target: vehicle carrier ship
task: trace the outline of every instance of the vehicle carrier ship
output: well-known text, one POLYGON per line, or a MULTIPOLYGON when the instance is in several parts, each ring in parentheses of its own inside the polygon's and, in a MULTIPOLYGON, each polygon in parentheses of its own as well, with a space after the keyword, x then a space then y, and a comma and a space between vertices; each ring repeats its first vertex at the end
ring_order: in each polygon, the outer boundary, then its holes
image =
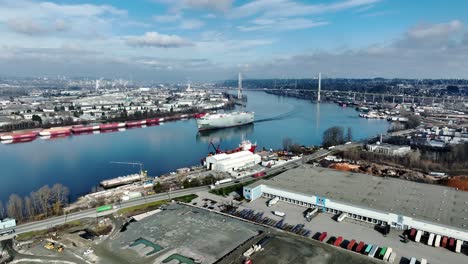
POLYGON ((204 130, 217 129, 240 126, 253 123, 254 121, 254 112, 231 112, 233 113, 213 114, 208 114, 198 119, 197 120, 197 125, 199 130, 204 130))

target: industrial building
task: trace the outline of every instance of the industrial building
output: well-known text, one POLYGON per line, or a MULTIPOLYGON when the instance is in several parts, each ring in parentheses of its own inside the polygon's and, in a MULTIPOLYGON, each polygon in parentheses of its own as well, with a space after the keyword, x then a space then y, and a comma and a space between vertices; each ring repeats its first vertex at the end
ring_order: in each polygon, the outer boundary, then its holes
POLYGON ((400 146, 383 143, 378 142, 377 144, 370 144, 366 145, 366 147, 368 151, 387 155, 402 156, 407 154, 411 152, 411 147, 409 146, 400 146))
POLYGON ((342 215, 357 220, 376 224, 389 225, 400 230, 415 229, 431 234, 449 237, 468 242, 468 192, 459 191, 453 188, 407 181, 394 178, 386 178, 357 173, 346 172, 322 168, 318 168, 305 164, 298 168, 287 171, 269 180, 261 180, 243 188, 243 196, 250 201, 262 197, 268 198, 279 197, 280 201, 306 207, 316 207, 325 212, 342 215))
POLYGON ((258 155, 246 150, 228 154, 226 153, 222 153, 210 156, 207 157, 205 163, 206 168, 210 170, 226 172, 230 172, 252 167, 261 162, 261 157, 258 155))
POLYGON ((8 218, 4 218, 6 219, 0 220, 0 231, 4 229, 6 229, 11 228, 16 226, 16 220, 14 219, 8 218))

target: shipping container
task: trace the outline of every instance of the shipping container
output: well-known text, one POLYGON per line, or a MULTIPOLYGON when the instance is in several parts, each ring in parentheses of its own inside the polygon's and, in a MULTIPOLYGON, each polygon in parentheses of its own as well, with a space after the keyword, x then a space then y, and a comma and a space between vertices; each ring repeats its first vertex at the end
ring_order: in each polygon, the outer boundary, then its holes
POLYGON ((410 232, 410 238, 414 239, 417 231, 416 229, 412 228, 410 232))
POLYGON ((434 245, 434 247, 439 247, 440 245, 441 240, 441 236, 440 235, 436 235, 434 245))
POLYGON ((456 240, 456 243, 455 252, 460 253, 461 251, 462 241, 460 240, 456 240))
POLYGON ((410 260, 409 264, 416 264, 417 263, 417 259, 414 257, 413 256, 410 260))
POLYGON ((361 253, 361 252, 363 249, 365 245, 366 244, 362 241, 360 241, 360 242, 356 248, 355 252, 360 253, 361 253))
POLYGON ((427 245, 432 246, 433 244, 434 238, 434 234, 432 233, 430 233, 428 240, 427 245))
POLYGON ((273 211, 273 214, 278 216, 283 217, 285 216, 285 213, 283 212, 277 211, 273 211))
POLYGON ((380 256, 378 257, 383 259, 384 256, 387 250, 386 246, 385 248, 384 246, 380 251, 379 255, 380 256))
POLYGON ((323 232, 323 234, 322 232, 318 239, 319 241, 323 242, 327 236, 327 232, 323 232))
POLYGON ((366 250, 365 248, 364 254, 368 255, 371 251, 373 246, 374 245, 370 244, 368 246, 367 244, 366 250))
POLYGON ((356 243, 356 242, 354 239, 352 240, 348 243, 347 248, 348 250, 352 250, 354 246, 356 243))
POLYGON ((279 197, 275 197, 271 199, 270 199, 267 204, 268 207, 270 207, 275 204, 279 201, 279 197))
POLYGON ((375 247, 374 245, 368 256, 370 257, 374 257, 377 252, 379 248, 376 244, 375 247))
POLYGON ((338 216, 337 221, 340 222, 344 220, 347 216, 347 213, 344 212, 342 213, 338 216))
POLYGON ((333 245, 338 247, 339 246, 340 246, 343 240, 343 237, 339 236, 341 237, 338 237, 335 241, 333 245))
POLYGON ((419 230, 417 230, 416 236, 414 240, 416 242, 420 242, 421 237, 423 233, 423 231, 419 230))
POLYGON ((389 257, 388 260, 389 263, 394 263, 396 258, 396 256, 395 252, 392 252, 389 257))
POLYGON ((384 256, 383 257, 383 261, 388 261, 389 258, 391 253, 392 253, 392 248, 388 247, 386 251, 384 256))
POLYGON ((455 245, 455 239, 454 238, 450 238, 449 241, 449 245, 450 249, 454 249, 455 245))
POLYGON ((96 208, 96 212, 100 212, 107 211, 112 209, 112 205, 103 205, 105 206, 101 206, 96 208))
POLYGON ((444 236, 442 239, 442 242, 441 247, 446 248, 447 248, 448 237, 444 236))

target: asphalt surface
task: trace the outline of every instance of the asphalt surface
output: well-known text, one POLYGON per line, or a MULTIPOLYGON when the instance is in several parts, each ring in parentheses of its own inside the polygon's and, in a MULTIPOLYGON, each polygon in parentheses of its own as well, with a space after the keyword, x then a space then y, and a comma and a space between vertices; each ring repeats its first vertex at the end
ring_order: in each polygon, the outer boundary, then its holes
MULTIPOLYGON (((11 239, 16 235, 27 232, 47 229, 73 221, 88 218, 98 217, 112 214, 116 212, 120 209, 145 204, 151 202, 174 198, 191 194, 198 192, 198 191, 209 190, 208 185, 194 188, 178 190, 166 193, 156 194, 148 196, 145 196, 117 204, 114 205, 114 209, 98 213, 97 213, 95 208, 85 210, 60 216, 54 217, 39 221, 22 224, 15 227, 15 234, 7 235, 0 236, 0 241, 11 239)), ((305 156, 301 159, 284 164, 284 165, 268 169, 265 171, 267 175, 276 173, 296 167, 303 163, 328 155, 331 152, 327 150, 320 150, 310 155, 305 156)), ((242 179, 216 186, 216 188, 221 188, 252 180, 251 176, 242 179)))

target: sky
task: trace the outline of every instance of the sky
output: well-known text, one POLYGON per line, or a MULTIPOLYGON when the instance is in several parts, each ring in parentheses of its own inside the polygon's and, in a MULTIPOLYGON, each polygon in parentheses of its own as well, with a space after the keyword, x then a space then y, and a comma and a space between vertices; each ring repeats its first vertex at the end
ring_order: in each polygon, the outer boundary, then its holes
POLYGON ((49 0, 0 0, 0 76, 36 77, 43 76, 86 76, 100 78, 120 78, 140 80, 183 81, 234 79, 240 71, 248 78, 313 78, 320 72, 327 78, 468 78, 468 0, 429 0, 419 1, 397 0, 131 0, 49 0))

